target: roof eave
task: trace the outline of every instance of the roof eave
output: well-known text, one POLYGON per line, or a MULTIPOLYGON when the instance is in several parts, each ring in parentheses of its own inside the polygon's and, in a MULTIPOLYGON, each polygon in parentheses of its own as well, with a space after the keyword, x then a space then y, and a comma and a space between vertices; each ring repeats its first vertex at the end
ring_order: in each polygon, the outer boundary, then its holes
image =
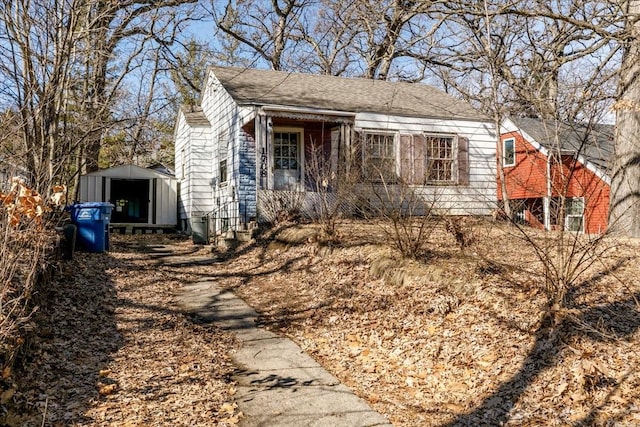
POLYGON ((259 108, 264 111, 285 112, 293 112, 344 117, 354 117, 359 114, 377 114, 390 116, 423 118, 427 119, 446 120, 454 120, 473 121, 477 122, 488 123, 492 121, 489 117, 479 117, 457 116, 459 117, 429 115, 411 114, 401 112, 367 111, 369 110, 355 111, 351 111, 328 109, 280 104, 266 104, 251 100, 249 101, 237 101, 239 106, 252 107, 259 108))
POLYGON ((261 104, 253 102, 246 104, 260 108, 264 111, 285 112, 310 113, 320 115, 337 116, 353 117, 357 114, 355 112, 327 109, 323 109, 311 107, 292 106, 288 105, 272 104, 261 104))

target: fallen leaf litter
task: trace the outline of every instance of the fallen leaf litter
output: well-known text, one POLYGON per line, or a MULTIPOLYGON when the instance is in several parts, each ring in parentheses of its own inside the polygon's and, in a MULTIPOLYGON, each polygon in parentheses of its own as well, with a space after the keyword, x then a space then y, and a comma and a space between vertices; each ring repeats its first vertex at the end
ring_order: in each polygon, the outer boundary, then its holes
POLYGON ((433 233, 430 240, 431 257, 420 261, 399 260, 372 224, 349 222, 342 225, 340 244, 319 251, 316 226, 290 226, 280 230, 275 239, 241 246, 234 252, 213 254, 186 241, 163 238, 166 246, 187 256, 211 258, 217 262, 168 267, 154 264, 142 250, 157 236, 116 237, 113 251, 107 255, 81 255, 64 269, 56 289, 60 303, 50 316, 51 333, 42 337, 32 364, 35 389, 12 398, 31 403, 33 411, 41 413, 46 402, 50 425, 212 425, 233 425, 242 418, 233 400, 228 353, 234 347, 233 339, 212 326, 194 323, 175 309, 175 297, 184 283, 207 276, 240 295, 261 314, 261 326, 286 334, 395 425, 495 424, 498 420, 508 425, 562 425, 582 423, 626 425, 640 425, 640 351, 640 309, 633 297, 639 296, 637 242, 630 241, 613 249, 611 257, 596 264, 573 296, 573 305, 553 339, 541 339, 540 330, 544 294, 540 291, 540 268, 527 246, 502 227, 480 225, 475 245, 462 252, 447 233, 433 233))

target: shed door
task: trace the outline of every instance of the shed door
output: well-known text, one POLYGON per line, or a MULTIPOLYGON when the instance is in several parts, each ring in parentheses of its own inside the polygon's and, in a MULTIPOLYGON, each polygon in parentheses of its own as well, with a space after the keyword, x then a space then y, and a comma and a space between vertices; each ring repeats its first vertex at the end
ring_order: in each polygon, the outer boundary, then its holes
POLYGON ((148 223, 149 209, 149 189, 150 187, 148 179, 111 179, 111 197, 109 201, 114 205, 111 222, 116 223, 148 223))
POLYGON ((274 156, 274 190, 287 190, 294 191, 298 189, 301 181, 302 170, 301 159, 301 132, 281 132, 274 132, 273 152, 274 156))

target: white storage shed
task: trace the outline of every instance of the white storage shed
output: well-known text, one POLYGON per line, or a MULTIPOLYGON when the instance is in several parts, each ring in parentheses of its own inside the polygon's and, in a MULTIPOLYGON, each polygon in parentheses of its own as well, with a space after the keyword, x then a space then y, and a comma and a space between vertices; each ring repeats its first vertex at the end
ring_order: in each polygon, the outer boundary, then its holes
POLYGON ((138 228, 175 228, 177 224, 177 206, 178 180, 173 176, 156 170, 148 169, 133 165, 123 165, 86 174, 80 177, 79 202, 108 202, 114 205, 111 221, 112 227, 129 229, 138 228))

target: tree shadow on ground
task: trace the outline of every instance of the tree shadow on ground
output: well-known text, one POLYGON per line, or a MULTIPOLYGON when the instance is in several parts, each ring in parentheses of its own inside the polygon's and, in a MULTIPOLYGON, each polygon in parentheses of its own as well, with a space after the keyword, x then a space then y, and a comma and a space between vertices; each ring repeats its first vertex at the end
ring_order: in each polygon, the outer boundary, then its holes
MULTIPOLYGON (((472 412, 456 416, 447 426, 503 425, 509 421, 511 412, 520 398, 539 375, 557 364, 568 342, 576 338, 585 337, 591 340, 613 342, 630 337, 640 328, 640 308, 638 304, 640 293, 635 293, 625 299, 602 305, 577 307, 570 303, 571 315, 561 316, 549 310, 545 313, 535 334, 535 341, 531 350, 518 372, 510 379, 502 384, 494 393, 489 396, 472 412)), ((598 409, 594 408, 584 419, 577 421, 575 425, 583 426, 592 425, 597 417, 598 409)), ((594 378, 595 383, 611 386, 619 386, 614 378, 594 378)))

